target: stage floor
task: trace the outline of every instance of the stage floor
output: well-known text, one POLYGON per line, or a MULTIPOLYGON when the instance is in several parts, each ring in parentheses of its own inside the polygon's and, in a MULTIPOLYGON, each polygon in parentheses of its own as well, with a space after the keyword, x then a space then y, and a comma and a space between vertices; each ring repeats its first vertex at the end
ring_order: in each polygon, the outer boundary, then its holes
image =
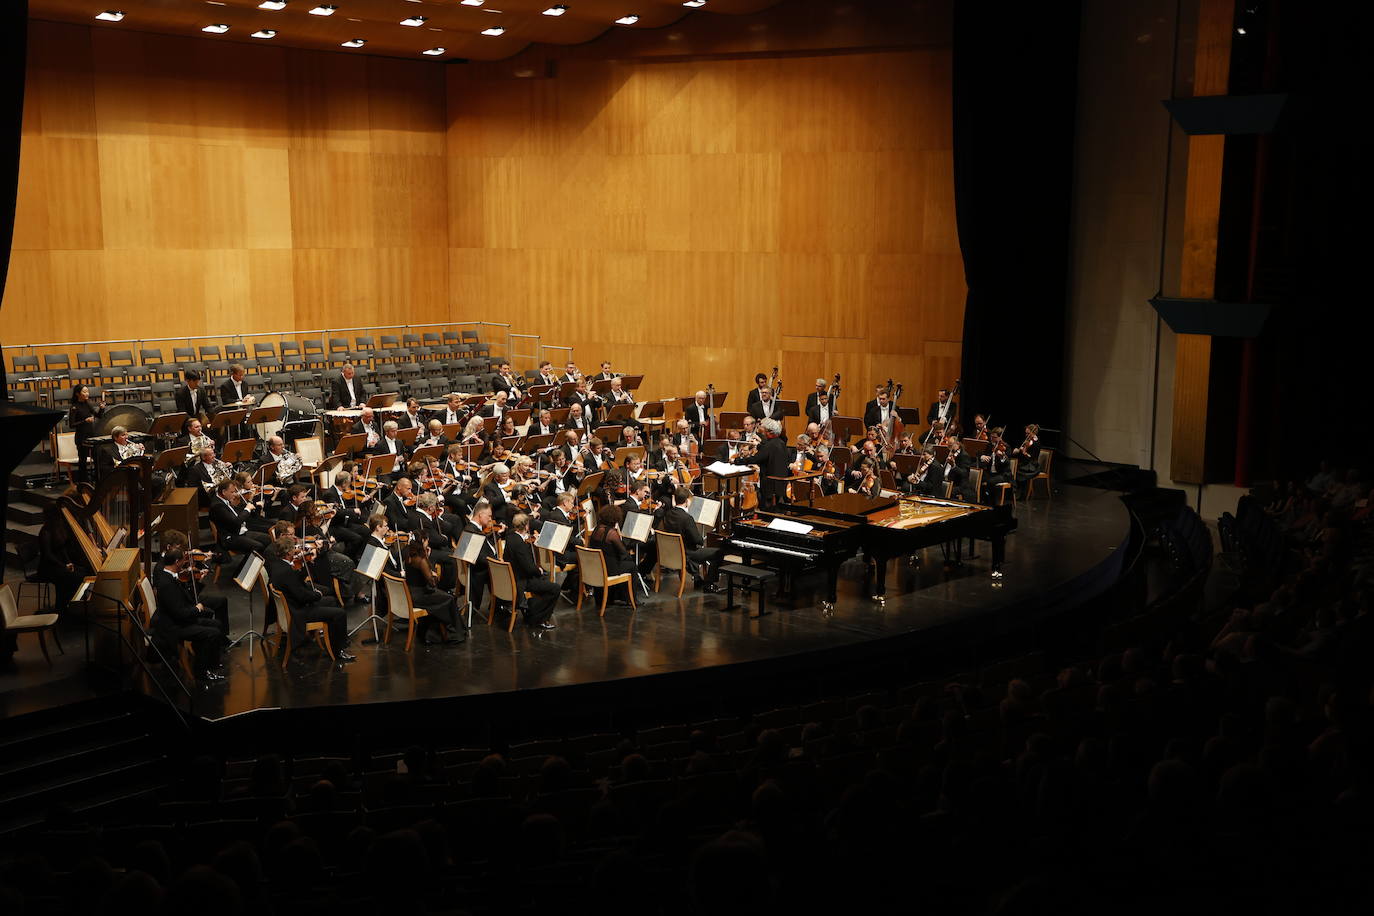
MULTIPOLYGON (((1000 628, 999 616, 1029 614, 1048 604, 1085 600, 1114 581, 1114 559, 1129 537, 1129 513, 1115 492, 1067 486, 1050 498, 1017 505, 1018 529, 1009 539, 1003 580, 989 576, 987 544, 979 545, 980 556, 954 571, 944 571, 938 547, 918 553, 919 564, 893 561, 885 607, 867 599, 862 559, 843 565, 835 611, 827 617, 820 608, 821 573, 800 578, 793 599, 768 599, 768 615, 753 620, 757 599, 736 594, 738 608, 724 613, 725 595, 705 595, 688 587, 680 600, 672 594, 677 580, 665 576, 663 593, 640 596, 638 609, 609 605, 603 619, 588 601, 579 613, 562 601, 554 617, 557 628, 536 637, 519 624, 508 634, 504 614, 491 626, 476 616, 469 640, 457 646, 404 648, 404 633, 395 633, 389 646, 363 644, 371 629, 360 630, 351 649, 359 661, 339 669, 325 659, 294 663, 285 675, 276 662, 241 645, 227 654, 226 681, 196 691, 194 714, 212 721, 261 709, 332 706, 466 696, 600 682, 797 656, 953 626, 1000 628)), ((247 598, 231 590, 231 633, 241 633, 248 625, 247 598)), ((350 627, 366 618, 365 606, 349 608, 350 627)))

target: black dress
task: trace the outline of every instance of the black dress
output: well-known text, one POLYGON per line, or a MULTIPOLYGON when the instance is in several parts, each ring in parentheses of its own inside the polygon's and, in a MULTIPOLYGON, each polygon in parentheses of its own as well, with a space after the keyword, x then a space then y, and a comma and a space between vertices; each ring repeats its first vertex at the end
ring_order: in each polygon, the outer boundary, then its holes
POLYGON ((99 416, 104 411, 89 401, 73 403, 69 409, 68 422, 75 435, 75 440, 79 461, 77 472, 77 479, 82 481, 89 480, 88 464, 92 458, 93 446, 88 442, 94 433, 95 422, 88 422, 99 416))
MULTIPOLYGON (((409 560, 406 565, 406 579, 410 592, 412 605, 416 608, 425 610, 430 618, 453 630, 457 621, 456 600, 453 594, 439 589, 432 571, 425 560, 409 560)), ((423 634, 428 628, 423 617, 417 624, 423 634)))
POLYGON ((587 538, 587 547, 603 551, 608 577, 637 571, 633 556, 626 548, 618 529, 598 525, 587 538))

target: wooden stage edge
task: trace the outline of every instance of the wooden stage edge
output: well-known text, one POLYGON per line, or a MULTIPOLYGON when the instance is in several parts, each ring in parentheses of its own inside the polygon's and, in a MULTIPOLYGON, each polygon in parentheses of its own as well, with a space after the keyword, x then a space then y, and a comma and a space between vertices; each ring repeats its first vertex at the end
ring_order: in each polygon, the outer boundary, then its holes
MULTIPOLYGON (((355 636, 356 663, 337 669, 326 660, 293 665, 287 675, 259 650, 251 661, 243 645, 228 653, 226 682, 197 691, 192 716, 205 724, 232 721, 255 728, 282 714, 326 723, 348 708, 352 728, 441 709, 446 723, 499 714, 575 709, 600 710, 734 682, 765 689, 774 678, 820 673, 856 661, 989 641, 1075 607, 1106 591, 1118 578, 1130 531, 1129 512, 1116 492, 1064 485, 1050 498, 1017 505, 1018 531, 1009 539, 1004 580, 990 577, 987 544, 962 569, 944 570, 938 547, 921 551, 916 561, 892 561, 885 607, 867 598, 863 560, 848 561, 841 570, 838 600, 832 615, 822 613, 819 591, 825 578, 820 572, 800 579, 793 600, 769 600, 770 615, 751 619, 753 601, 724 613, 725 596, 688 591, 674 598, 675 581, 665 577, 664 592, 641 599, 638 609, 611 605, 602 619, 586 602, 580 614, 564 601, 555 614, 557 629, 536 637, 519 625, 508 634, 504 616, 491 625, 477 618, 467 643, 451 647, 420 647, 406 654, 403 638, 386 645, 363 644, 367 628, 355 636)), ((231 594, 231 632, 240 633, 249 623, 247 601, 231 594)), ((366 618, 366 608, 349 608, 350 627, 366 618)))

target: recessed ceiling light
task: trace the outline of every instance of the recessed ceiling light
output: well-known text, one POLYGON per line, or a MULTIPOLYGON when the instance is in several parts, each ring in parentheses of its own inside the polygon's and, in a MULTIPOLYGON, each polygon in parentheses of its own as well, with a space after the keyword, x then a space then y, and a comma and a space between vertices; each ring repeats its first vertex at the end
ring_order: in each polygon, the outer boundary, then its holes
POLYGON ((633 15, 628 15, 618 18, 615 22, 622 25, 632 25, 638 22, 640 16, 631 14, 633 15))
POLYGON ((360 38, 349 40, 341 43, 341 47, 352 48, 358 48, 362 47, 366 44, 366 40, 360 38))
POLYGON ((505 28, 501 27, 491 27, 493 28, 488 28, 481 31, 481 35, 492 36, 498 36, 504 33, 505 28))
POLYGON ((706 5, 707 0, 686 0, 681 4, 685 7, 694 8, 699 8, 706 5))
POLYGON ((287 4, 287 0, 263 0, 258 5, 259 9, 274 11, 278 11, 284 9, 287 4))
POLYGON ((465 5, 469 6, 478 7, 482 6, 485 2, 485 0, 460 0, 461 5, 465 5))
POLYGON ((253 37, 259 39, 270 39, 276 37, 277 31, 273 29, 261 29, 250 34, 253 37))
POLYGON ((126 14, 122 11, 112 10, 108 10, 99 13, 94 17, 98 20, 114 22, 120 22, 126 14))
POLYGON ((568 8, 566 5, 561 4, 557 4, 542 11, 543 15, 556 17, 561 16, 567 12, 568 8))
POLYGON ((433 56, 438 56, 444 54, 446 50, 444 47, 436 47, 434 48, 428 49, 422 52, 424 55, 433 56))
POLYGON ((324 4, 315 7, 308 11, 310 14, 320 16, 332 16, 337 10, 337 6, 324 4))
POLYGON ((228 24, 211 24, 202 28, 203 32, 219 34, 227 32, 230 27, 228 24))
POLYGON ((411 16, 401 20, 399 24, 412 27, 418 27, 427 21, 427 17, 418 15, 414 16, 411 16))

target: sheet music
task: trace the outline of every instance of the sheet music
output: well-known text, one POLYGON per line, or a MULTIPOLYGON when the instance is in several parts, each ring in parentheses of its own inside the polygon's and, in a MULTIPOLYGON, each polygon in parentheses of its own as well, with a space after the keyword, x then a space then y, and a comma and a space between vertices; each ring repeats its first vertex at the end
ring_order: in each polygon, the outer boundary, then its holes
POLYGON ((574 530, 571 526, 553 522, 545 522, 539 532, 536 542, 536 546, 550 550, 555 554, 561 554, 565 552, 570 541, 574 530))
POLYGON ((390 554, 383 546, 368 543, 356 568, 357 572, 374 581, 379 579, 388 561, 390 554))
POLYGON ((688 514, 700 525, 712 528, 716 525, 719 516, 721 505, 720 501, 694 496, 690 504, 687 508, 688 514))
POLYGON ((626 514, 621 527, 621 533, 624 538, 642 543, 648 542, 652 529, 653 517, 649 514, 632 510, 626 514))
POLYGON ((470 565, 476 564, 480 555, 482 547, 486 540, 485 536, 476 532, 464 531, 460 537, 456 557, 470 565))
POLYGON ((768 524, 767 528, 795 534, 808 534, 813 530, 813 526, 786 519, 774 517, 768 524))
POLYGON ((705 468, 704 470, 720 476, 735 476, 742 473, 751 473, 753 469, 747 468, 717 460, 705 468))
POLYGON ((264 559, 259 553, 254 552, 249 554, 234 581, 243 591, 250 592, 264 566, 264 559))

